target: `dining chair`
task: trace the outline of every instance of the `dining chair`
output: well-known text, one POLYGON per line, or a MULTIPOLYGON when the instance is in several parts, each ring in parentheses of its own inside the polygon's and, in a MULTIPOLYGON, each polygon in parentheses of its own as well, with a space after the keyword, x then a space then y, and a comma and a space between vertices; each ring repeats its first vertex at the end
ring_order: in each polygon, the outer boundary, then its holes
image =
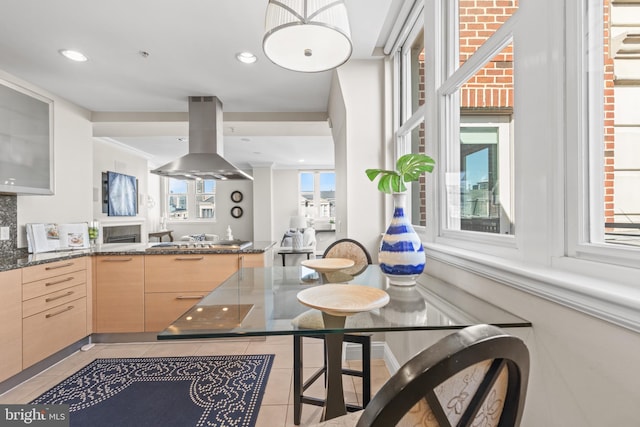
POLYGON ((364 410, 338 417, 315 425, 315 427, 382 427, 416 425, 431 427, 469 426, 498 427, 516 427, 520 425, 526 397, 529 373, 529 352, 522 340, 490 325, 473 325, 445 337, 409 360, 386 382, 364 410))
MULTIPOLYGON (((302 404, 310 404, 318 406, 324 405, 324 399, 306 396, 303 393, 317 380, 326 373, 327 366, 326 359, 326 347, 325 351, 325 360, 323 366, 306 379, 303 379, 303 348, 302 343, 303 337, 324 339, 324 335, 311 334, 307 335, 294 335, 294 418, 294 424, 299 426, 301 417, 302 404)), ((347 410, 352 412, 364 409, 370 401, 371 391, 371 334, 344 334, 344 342, 357 344, 361 345, 362 359, 362 370, 343 368, 343 375, 353 376, 362 378, 362 406, 347 404, 347 410)), ((352 239, 345 238, 336 241, 329 245, 323 254, 323 258, 345 258, 355 260, 354 266, 341 271, 351 276, 355 276, 365 270, 367 266, 372 263, 372 257, 362 244, 352 239)), ((294 326, 307 329, 319 329, 323 327, 321 317, 313 316, 314 312, 306 312, 294 320, 294 326)))
POLYGON ((347 238, 343 238, 332 243, 324 250, 323 258, 345 258, 353 260, 355 262, 354 266, 343 270, 342 271, 353 276, 357 275, 366 269, 367 265, 372 264, 372 257, 364 246, 359 242, 355 240, 347 238))

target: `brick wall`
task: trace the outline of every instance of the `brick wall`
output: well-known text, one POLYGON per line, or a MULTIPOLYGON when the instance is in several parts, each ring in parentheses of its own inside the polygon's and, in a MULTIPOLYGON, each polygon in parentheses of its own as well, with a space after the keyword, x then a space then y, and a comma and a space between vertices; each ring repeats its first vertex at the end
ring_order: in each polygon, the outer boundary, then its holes
MULTIPOLYGON (((418 224, 422 226, 426 226, 427 213, 426 208, 426 175, 422 174, 418 181, 420 194, 420 208, 419 206, 420 216, 418 224)), ((425 94, 425 88, 424 49, 419 56, 419 105, 423 105, 426 99, 425 94)), ((419 141, 418 153, 426 153, 425 138, 425 124, 424 121, 419 125, 418 133, 419 141)))
POLYGON ((614 62, 609 50, 610 48, 610 0, 604 0, 603 4, 604 8, 604 79, 604 103, 603 107, 604 117, 604 159, 605 163, 604 168, 604 205, 604 210, 605 222, 614 222, 614 149, 615 145, 614 134, 614 109, 615 105, 614 90, 614 62))
MULTIPOLYGON (((460 103, 462 108, 488 108, 492 109, 513 107, 513 47, 509 45, 482 68, 462 87, 460 103)), ((460 20, 459 36, 460 40, 460 63, 462 64, 517 10, 518 1, 514 0, 461 0, 459 4, 460 20)))

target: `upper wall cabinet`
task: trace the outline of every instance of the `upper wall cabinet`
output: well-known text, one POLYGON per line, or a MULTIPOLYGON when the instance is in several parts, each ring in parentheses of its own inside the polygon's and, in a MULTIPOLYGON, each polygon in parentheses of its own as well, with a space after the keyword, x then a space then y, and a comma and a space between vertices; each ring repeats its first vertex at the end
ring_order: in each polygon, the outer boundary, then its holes
POLYGON ((50 195, 54 193, 53 135, 53 101, 21 87, 0 79, 0 192, 19 194, 37 194, 50 195))

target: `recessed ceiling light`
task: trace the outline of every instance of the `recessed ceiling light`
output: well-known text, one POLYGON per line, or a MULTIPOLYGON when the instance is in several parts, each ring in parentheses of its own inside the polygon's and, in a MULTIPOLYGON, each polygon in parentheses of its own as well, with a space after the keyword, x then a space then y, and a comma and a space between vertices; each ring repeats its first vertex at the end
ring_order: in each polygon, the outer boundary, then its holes
POLYGON ((88 60, 88 58, 82 53, 78 51, 66 49, 61 49, 63 50, 59 50, 59 53, 65 57, 73 61, 80 62, 84 62, 88 60))
POLYGON ((306 160, 303 159, 299 159, 299 162, 302 163, 306 160))
POLYGON ((257 59, 255 55, 250 52, 241 52, 236 55, 237 60, 243 63, 250 64, 256 62, 257 59))

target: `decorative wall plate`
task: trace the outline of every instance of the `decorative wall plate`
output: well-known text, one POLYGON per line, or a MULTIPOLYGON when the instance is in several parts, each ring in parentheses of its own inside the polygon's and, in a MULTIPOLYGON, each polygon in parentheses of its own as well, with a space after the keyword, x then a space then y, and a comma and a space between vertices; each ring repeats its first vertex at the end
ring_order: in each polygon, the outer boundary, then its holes
POLYGON ((236 206, 231 209, 231 216, 234 218, 240 218, 243 214, 243 210, 241 207, 237 206, 236 206))
POLYGON ((233 191, 230 196, 232 201, 236 203, 238 203, 242 201, 243 199, 243 194, 239 191, 233 191))

